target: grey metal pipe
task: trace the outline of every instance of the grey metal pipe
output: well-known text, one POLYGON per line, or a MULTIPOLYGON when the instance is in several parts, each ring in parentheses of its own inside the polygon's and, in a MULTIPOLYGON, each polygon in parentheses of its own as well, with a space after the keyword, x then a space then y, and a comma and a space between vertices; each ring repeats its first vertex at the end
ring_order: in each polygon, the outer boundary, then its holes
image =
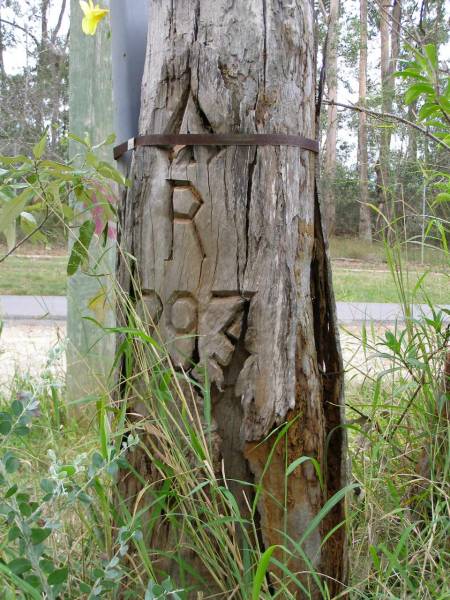
MULTIPOLYGON (((112 68, 114 111, 114 129, 119 142, 128 139, 137 135, 141 100, 141 85, 145 61, 149 15, 150 0, 110 0, 110 7, 112 38, 112 68)), ((121 159, 121 163, 125 166, 129 164, 131 153, 126 153, 121 159)))

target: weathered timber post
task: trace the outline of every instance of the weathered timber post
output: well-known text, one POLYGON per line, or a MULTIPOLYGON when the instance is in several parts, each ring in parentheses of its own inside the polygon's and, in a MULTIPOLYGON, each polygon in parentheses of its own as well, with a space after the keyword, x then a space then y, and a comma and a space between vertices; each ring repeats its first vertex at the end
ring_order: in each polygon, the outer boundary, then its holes
MULTIPOLYGON (((83 138, 87 133, 94 144, 106 138, 113 130, 111 44, 106 28, 99 28, 97 36, 85 36, 81 29, 82 14, 78 0, 71 0, 69 89, 69 101, 70 113, 69 126, 70 132, 83 138)), ((79 402, 105 393, 105 380, 112 363, 114 350, 112 340, 102 335, 98 328, 83 317, 94 316, 88 308, 89 301, 97 294, 100 288, 100 283, 97 279, 79 272, 68 280, 68 315, 67 326, 68 336, 67 359, 67 393, 69 401, 79 402)), ((103 256, 101 273, 114 273, 115 256, 113 251, 105 254, 103 248, 91 249, 91 254, 97 257, 103 256)), ((102 148, 102 160, 111 160, 110 147, 102 148)), ((80 150, 80 146, 71 142, 70 153, 72 159, 80 150)), ((107 312, 105 324, 114 323, 112 311, 107 312)), ((109 2, 104 2, 105 7, 109 7, 109 2)))
MULTIPOLYGON (((258 507, 264 546, 282 543, 285 466, 302 455, 317 458, 324 474, 326 490, 322 490, 312 464, 306 462, 288 478, 287 531, 297 541, 326 500, 345 485, 345 441, 343 432, 342 371, 329 266, 316 190, 314 152, 285 145, 193 145, 179 148, 137 147, 131 169, 132 188, 127 194, 122 207, 120 234, 121 248, 135 257, 134 269, 146 305, 162 337, 168 344, 174 364, 195 374, 194 361, 206 366, 212 387, 213 415, 221 441, 221 454, 229 480, 259 481, 274 440, 263 440, 281 423, 296 419, 287 434, 287 445, 276 449, 263 482, 265 490, 258 507)), ((140 134, 224 134, 283 133, 316 139, 314 22, 311 0, 256 1, 158 0, 152 3, 142 94, 140 134)), ((345 578, 344 532, 342 527, 320 548, 324 535, 344 519, 341 503, 305 541, 304 548, 317 570, 339 581, 345 578)), ((119 259, 119 282, 134 296, 127 264, 119 259)), ((129 475, 128 493, 131 503, 138 486, 129 475)), ((135 467, 144 463, 134 454, 135 467)), ((165 543, 157 539, 155 548, 165 543)))
MULTIPOLYGON (((99 28, 95 36, 86 36, 81 30, 82 14, 78 0, 71 0, 70 66, 70 132, 82 138, 88 134, 93 143, 98 143, 115 131, 119 138, 131 136, 135 131, 139 116, 141 79, 145 54, 148 14, 148 0, 137 0, 124 4, 123 0, 104 0, 102 6, 111 10, 111 32, 105 23, 99 28)), ((111 286, 115 268, 115 251, 112 246, 106 254, 104 248, 90 249, 95 259, 102 255, 100 272, 111 276, 97 279, 79 272, 68 280, 68 349, 67 388, 69 400, 74 401, 92 398, 106 393, 106 379, 113 362, 114 350, 114 338, 102 336, 98 327, 86 320, 85 316, 96 316, 88 308, 89 302, 98 292, 101 285, 111 286)), ((111 146, 100 148, 102 160, 113 162, 111 146)), ((109 310, 105 316, 105 325, 114 323, 114 314, 109 310)), ((81 149, 73 142, 70 149, 71 158, 81 149)), ((124 157, 122 164, 126 165, 128 157, 124 157)))

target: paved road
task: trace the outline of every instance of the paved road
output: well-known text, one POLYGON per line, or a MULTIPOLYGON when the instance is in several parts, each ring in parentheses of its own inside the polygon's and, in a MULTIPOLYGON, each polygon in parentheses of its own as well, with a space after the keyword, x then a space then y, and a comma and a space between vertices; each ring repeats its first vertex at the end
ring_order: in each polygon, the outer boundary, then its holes
POLYGON ((29 320, 34 319, 65 320, 67 316, 67 302, 66 297, 60 296, 22 296, 9 295, 5 296, 0 296, 0 317, 7 319, 29 320))
MULTIPOLYGON (((67 302, 65 297, 59 296, 0 296, 0 317, 6 320, 27 320, 40 319, 53 321, 66 320, 67 314, 67 302)), ((343 324, 358 323, 365 321, 371 321, 383 323, 390 323, 403 320, 401 307, 397 304, 381 303, 355 303, 337 302, 338 321, 343 324)), ((417 304, 414 308, 414 316, 430 315, 429 307, 417 304)))

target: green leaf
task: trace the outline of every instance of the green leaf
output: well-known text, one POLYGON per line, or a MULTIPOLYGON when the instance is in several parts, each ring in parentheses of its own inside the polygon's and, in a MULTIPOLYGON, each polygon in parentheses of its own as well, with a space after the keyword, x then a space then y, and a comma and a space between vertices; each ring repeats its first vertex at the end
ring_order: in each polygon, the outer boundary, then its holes
POLYGON ((438 100, 439 106, 446 112, 450 112, 450 100, 447 100, 449 99, 443 97, 439 97, 438 100))
POLYGON ((39 589, 40 585, 40 580, 38 576, 34 575, 30 575, 25 578, 25 581, 34 588, 37 589, 39 589))
POLYGON ((5 412, 0 412, 0 434, 2 435, 6 435, 10 432, 12 425, 12 419, 10 414, 5 412))
POLYGON ((318 526, 321 522, 334 507, 337 504, 342 501, 346 494, 352 490, 358 487, 358 483, 354 483, 346 486, 337 492, 328 500, 317 514, 309 521, 308 525, 305 530, 300 539, 299 543, 301 546, 304 542, 318 526))
POLYGON ((381 566, 381 564, 376 548, 372 545, 369 546, 369 551, 371 555, 372 559, 372 560, 377 571, 380 572, 381 566))
POLYGON ((433 86, 428 83, 422 82, 420 83, 416 83, 409 87, 405 94, 404 99, 406 105, 408 105, 415 101, 421 94, 434 95, 435 93, 433 86))
POLYGON ((87 152, 85 157, 86 163, 87 165, 92 167, 96 169, 99 164, 99 160, 98 158, 93 152, 89 151, 90 152, 87 152))
POLYGON ((7 499, 11 497, 17 492, 18 488, 17 484, 15 484, 9 488, 5 494, 5 499, 7 499))
POLYGON ((41 559, 39 563, 39 566, 42 570, 47 575, 54 571, 54 564, 51 560, 47 559, 41 559))
POLYGON ((426 44, 424 47, 424 52, 428 59, 434 70, 438 70, 438 60, 437 49, 435 45, 433 44, 426 44))
POLYGON ((23 407, 22 403, 18 400, 14 400, 11 404, 11 408, 12 412, 15 416, 17 416, 21 415, 23 411, 23 407))
POLYGON ((14 433, 19 436, 24 436, 29 434, 30 430, 31 429, 27 426, 25 425, 21 425, 14 428, 14 433))
POLYGON ((49 585, 59 585, 63 583, 67 580, 68 574, 68 567, 63 567, 63 568, 53 571, 48 577, 47 581, 49 585))
POLYGON ((98 166, 97 171, 104 177, 115 182, 119 185, 125 185, 125 179, 123 175, 106 162, 100 162, 98 166))
POLYGON ((30 504, 26 503, 27 502, 23 502, 19 504, 19 509, 22 516, 27 517, 31 516, 32 512, 33 512, 31 507, 30 504))
POLYGON ((40 482, 40 486, 43 491, 47 494, 51 494, 53 493, 56 486, 56 484, 53 480, 47 479, 42 479, 40 482))
POLYGON ((90 220, 83 223, 80 228, 79 237, 73 245, 67 268, 67 274, 70 276, 74 275, 80 266, 88 260, 88 251, 91 240, 94 233, 95 227, 94 223, 90 220))
POLYGON ((16 243, 16 225, 15 221, 11 223, 10 224, 10 225, 5 228, 3 232, 5 236, 8 251, 11 251, 14 247, 16 243))
POLYGON ((17 558, 8 563, 8 566, 12 573, 16 575, 21 575, 27 571, 31 569, 32 566, 30 561, 24 558, 17 558))
POLYGON ((62 204, 62 211, 64 218, 68 221, 72 221, 74 217, 74 211, 71 207, 66 204, 62 204))
POLYGON ((23 155, 18 155, 10 157, 2 156, 0 154, 0 164, 2 164, 6 166, 15 165, 20 164, 18 163, 26 164, 30 166, 32 165, 32 162, 27 156, 23 155))
POLYGON ((72 465, 68 464, 66 465, 61 465, 58 469, 58 474, 67 477, 72 477, 76 472, 76 468, 72 465))
POLYGON ((48 131, 47 128, 44 134, 39 141, 33 148, 33 154, 36 159, 39 160, 42 156, 45 150, 47 142, 47 135, 48 131))
POLYGON ((418 113, 419 120, 423 120, 434 114, 439 111, 439 106, 435 103, 431 102, 427 102, 423 104, 418 113))
POLYGON ((3 459, 6 471, 10 474, 11 474, 18 470, 18 469, 20 465, 19 461, 14 455, 10 453, 6 453, 4 458, 3 459))
POLYGON ((8 541, 12 542, 13 541, 22 536, 20 529, 16 526, 14 526, 10 528, 8 532, 8 541))
POLYGON ((0 200, 8 202, 10 200, 14 199, 16 195, 16 189, 8 185, 4 185, 0 187, 0 200))
POLYGON ((16 494, 16 498, 17 502, 28 502, 30 499, 30 494, 21 492, 20 492, 16 494))
POLYGON ((293 461, 288 467, 286 471, 286 476, 288 476, 294 472, 297 467, 304 463, 308 461, 312 462, 318 479, 322 489, 323 489, 323 483, 321 470, 319 462, 315 459, 311 457, 306 456, 302 456, 293 461))
POLYGON ((387 347, 397 354, 399 353, 401 348, 401 344, 400 342, 391 331, 386 331, 385 333, 386 343, 387 347))
POLYGON ((252 600, 260 600, 260 595, 265 579, 269 564, 273 553, 277 549, 282 547, 278 545, 272 545, 263 553, 260 560, 253 580, 252 593, 252 600))
POLYGON ((412 78, 417 79, 423 81, 429 81, 426 77, 422 75, 420 69, 416 69, 412 67, 408 67, 404 69, 405 70, 395 72, 393 75, 395 77, 412 78))
POLYGON ((38 225, 35 216, 29 212, 23 211, 20 215, 20 226, 22 230, 25 235, 31 235, 30 241, 37 243, 44 243, 47 241, 47 237, 41 232, 43 231, 36 230, 38 225))
MULTIPOLYGON (((433 206, 437 204, 448 203, 450 202, 450 193, 444 192, 438 193, 433 203, 433 206)), ((1 425, 1 419, 0 421, 0 427, 1 425)))
POLYGON ((0 571, 5 577, 13 582, 17 589, 25 592, 34 600, 42 600, 41 594, 33 587, 28 583, 20 578, 15 574, 7 566, 0 562, 0 571))
POLYGON ((80 137, 72 133, 68 133, 68 138, 88 148, 89 146, 88 142, 80 137))
POLYGON ((33 545, 37 545, 41 543, 51 535, 52 531, 51 529, 47 528, 32 528, 31 531, 31 538, 33 545))
POLYGON ((29 200, 33 197, 34 193, 33 188, 28 188, 12 199, 4 202, 0 211, 0 232, 4 233, 9 232, 9 236, 11 236, 12 227, 15 227, 16 220, 24 209, 29 200))
POLYGON ((99 469, 103 467, 104 463, 104 461, 102 457, 98 452, 94 452, 93 456, 92 457, 92 464, 95 469, 99 469))
POLYGON ((112 133, 108 135, 104 142, 105 145, 109 145, 113 144, 116 140, 116 134, 114 133, 112 133))
POLYGON ((111 133, 111 134, 107 136, 107 138, 98 144, 94 145, 92 149, 95 150, 100 148, 106 145, 110 145, 114 143, 116 139, 116 137, 115 133, 111 133))

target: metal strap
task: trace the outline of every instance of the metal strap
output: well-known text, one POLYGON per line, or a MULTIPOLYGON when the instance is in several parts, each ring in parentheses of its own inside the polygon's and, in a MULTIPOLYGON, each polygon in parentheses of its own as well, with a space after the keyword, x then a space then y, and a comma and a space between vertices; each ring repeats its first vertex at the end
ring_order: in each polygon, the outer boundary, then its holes
POLYGON ((276 146, 280 145, 289 146, 295 146, 315 153, 319 153, 319 146, 318 142, 300 135, 274 134, 153 134, 131 138, 126 142, 114 147, 114 159, 117 160, 126 152, 134 149, 139 146, 154 146, 163 147, 186 146, 252 146, 267 145, 276 146))

